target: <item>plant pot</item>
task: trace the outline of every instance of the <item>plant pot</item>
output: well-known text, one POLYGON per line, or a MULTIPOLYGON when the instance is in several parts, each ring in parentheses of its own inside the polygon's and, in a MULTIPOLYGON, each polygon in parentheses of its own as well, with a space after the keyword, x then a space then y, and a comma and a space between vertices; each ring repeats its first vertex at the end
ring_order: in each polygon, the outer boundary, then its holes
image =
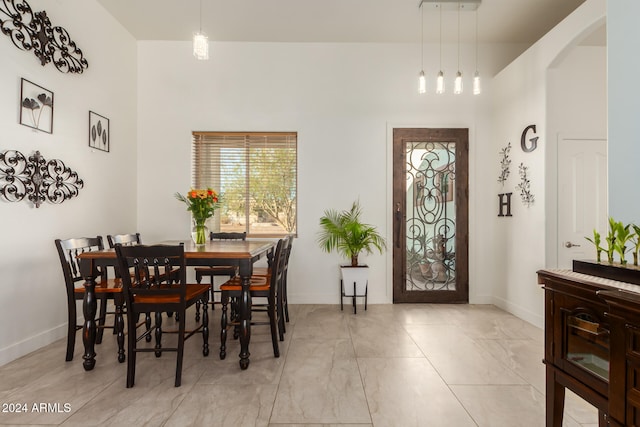
POLYGON ((369 271, 369 267, 365 265, 361 265, 357 266, 341 266, 341 276, 343 285, 344 295, 345 297, 358 296, 365 296, 367 289, 369 271), (354 283, 355 285, 355 295, 354 292, 354 283))

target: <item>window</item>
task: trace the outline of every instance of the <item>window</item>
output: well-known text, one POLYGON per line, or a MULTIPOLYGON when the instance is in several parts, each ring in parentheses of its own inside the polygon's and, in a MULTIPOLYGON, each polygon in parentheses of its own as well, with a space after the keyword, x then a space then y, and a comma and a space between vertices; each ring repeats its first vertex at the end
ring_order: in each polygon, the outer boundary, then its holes
POLYGON ((222 205, 208 226, 213 230, 225 232, 238 231, 246 231, 248 236, 259 237, 274 237, 296 233, 297 205, 297 132, 193 132, 192 181, 194 188, 212 188, 222 194, 222 205))

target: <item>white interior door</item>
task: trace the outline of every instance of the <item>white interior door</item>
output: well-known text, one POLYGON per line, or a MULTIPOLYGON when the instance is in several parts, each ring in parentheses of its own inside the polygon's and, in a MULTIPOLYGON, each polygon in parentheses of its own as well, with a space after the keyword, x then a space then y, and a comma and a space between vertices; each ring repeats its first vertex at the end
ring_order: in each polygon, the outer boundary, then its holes
POLYGON ((563 139, 559 139, 558 150, 558 268, 571 269, 573 259, 595 259, 596 255, 595 248, 585 237, 593 238, 593 230, 597 229, 600 233, 604 244, 608 225, 607 214, 608 210, 607 185, 607 141, 603 139, 563 139))

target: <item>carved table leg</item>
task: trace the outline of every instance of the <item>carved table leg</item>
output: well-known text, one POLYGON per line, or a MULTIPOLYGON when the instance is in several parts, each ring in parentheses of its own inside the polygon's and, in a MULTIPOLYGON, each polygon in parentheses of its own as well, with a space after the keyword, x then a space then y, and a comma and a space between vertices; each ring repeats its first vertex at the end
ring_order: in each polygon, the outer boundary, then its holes
POLYGON ((123 299, 121 295, 120 296, 116 296, 114 300, 115 304, 115 320, 116 336, 118 347, 118 360, 121 364, 125 361, 124 338, 124 329, 123 306, 123 299))
POLYGON ((83 363, 84 369, 88 371, 93 369, 95 365, 95 348, 96 330, 95 319, 97 304, 95 293, 95 289, 96 283, 93 277, 89 276, 85 282, 85 291, 83 303, 83 312, 84 316, 83 335, 84 353, 83 357, 84 361, 83 363))

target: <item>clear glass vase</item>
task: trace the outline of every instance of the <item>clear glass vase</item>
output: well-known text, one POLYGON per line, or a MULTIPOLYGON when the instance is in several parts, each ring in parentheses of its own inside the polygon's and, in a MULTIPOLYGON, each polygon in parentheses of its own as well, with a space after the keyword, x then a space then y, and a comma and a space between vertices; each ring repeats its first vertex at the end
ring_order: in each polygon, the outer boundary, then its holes
POLYGON ((194 243, 198 246, 205 245, 207 241, 209 234, 209 230, 205 223, 206 222, 199 222, 194 220, 192 225, 191 236, 194 243))

